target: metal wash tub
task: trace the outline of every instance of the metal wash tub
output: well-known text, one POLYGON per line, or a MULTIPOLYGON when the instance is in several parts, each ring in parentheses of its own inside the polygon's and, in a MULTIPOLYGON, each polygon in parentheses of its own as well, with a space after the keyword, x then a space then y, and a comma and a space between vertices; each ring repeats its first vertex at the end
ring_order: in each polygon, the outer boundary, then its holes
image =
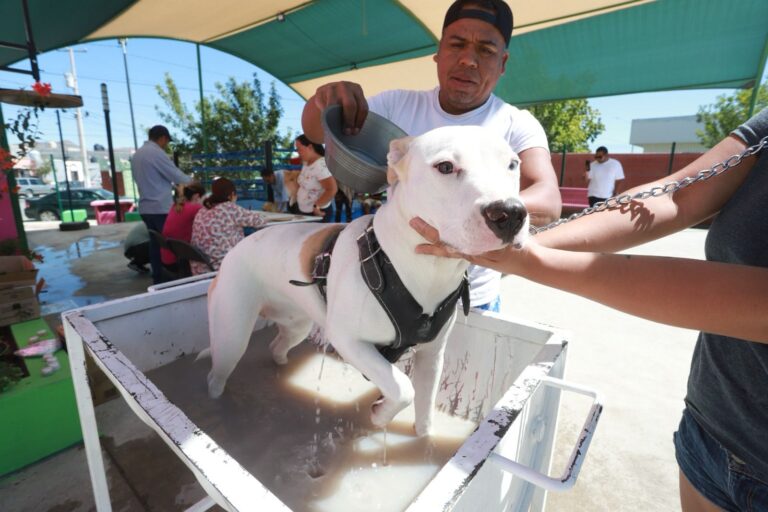
MULTIPOLYGON (((564 490, 573 486, 603 406, 594 392, 562 382, 568 345, 563 332, 543 326, 475 312, 465 319, 459 318, 449 341, 437 404, 443 415, 474 421, 476 426, 405 507, 407 512, 534 510, 544 510, 546 490, 564 490), (595 398, 565 471, 560 477, 548 478, 561 389, 569 389, 595 398)), ((95 500, 99 511, 111 510, 111 506, 84 359, 86 351, 111 380, 135 414, 156 431, 177 456, 193 472, 208 496, 189 510, 204 510, 215 504, 232 511, 294 511, 270 489, 271 483, 259 478, 233 455, 239 449, 222 448, 217 433, 208 433, 190 419, 191 415, 176 398, 170 400, 165 389, 153 380, 166 382, 161 372, 188 359, 208 345, 206 305, 209 279, 192 278, 179 285, 156 289, 148 293, 74 310, 62 314, 95 500)), ((267 345, 271 327, 255 332, 251 345, 267 345)), ((185 388, 204 388, 204 373, 185 384, 185 388)), ((410 362, 407 356, 402 362, 406 370, 410 362)), ((201 369, 210 365, 200 361, 201 369)), ((206 403, 207 397, 195 400, 206 403)))

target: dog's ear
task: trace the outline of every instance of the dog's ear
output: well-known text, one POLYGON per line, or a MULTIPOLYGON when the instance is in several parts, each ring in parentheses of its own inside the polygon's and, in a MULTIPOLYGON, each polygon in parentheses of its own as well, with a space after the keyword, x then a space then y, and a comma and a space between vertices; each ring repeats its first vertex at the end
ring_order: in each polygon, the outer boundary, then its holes
POLYGON ((405 171, 405 167, 400 164, 402 160, 408 151, 413 137, 404 137, 402 138, 395 139, 390 142, 389 151, 387 155, 388 168, 387 171, 387 181, 390 186, 400 179, 405 171))

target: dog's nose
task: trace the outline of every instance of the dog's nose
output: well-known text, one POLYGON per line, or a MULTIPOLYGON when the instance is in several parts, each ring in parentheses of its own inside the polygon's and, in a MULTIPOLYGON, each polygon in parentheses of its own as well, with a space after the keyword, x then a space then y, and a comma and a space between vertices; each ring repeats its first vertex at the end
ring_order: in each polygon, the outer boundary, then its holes
POLYGON ((505 243, 511 243, 513 239, 523 225, 527 215, 527 211, 524 205, 517 199, 509 199, 502 201, 496 201, 487 205, 481 210, 486 223, 494 234, 505 243))

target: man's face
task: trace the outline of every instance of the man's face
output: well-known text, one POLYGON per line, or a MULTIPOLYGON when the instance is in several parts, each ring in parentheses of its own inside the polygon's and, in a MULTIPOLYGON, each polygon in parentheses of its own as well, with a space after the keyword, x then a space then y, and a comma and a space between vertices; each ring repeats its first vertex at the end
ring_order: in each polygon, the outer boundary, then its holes
POLYGON ((161 136, 157 139, 156 143, 163 149, 167 149, 166 148, 170 142, 170 138, 166 136, 161 136))
POLYGON ((602 163, 606 161, 608 157, 606 153, 601 151, 599 151, 595 153, 595 160, 600 163, 602 163))
POLYGON ((508 55, 504 38, 494 26, 478 19, 462 18, 447 26, 444 31, 435 57, 440 87, 439 99, 442 109, 451 114, 461 114, 477 108, 487 100, 504 71, 508 55))

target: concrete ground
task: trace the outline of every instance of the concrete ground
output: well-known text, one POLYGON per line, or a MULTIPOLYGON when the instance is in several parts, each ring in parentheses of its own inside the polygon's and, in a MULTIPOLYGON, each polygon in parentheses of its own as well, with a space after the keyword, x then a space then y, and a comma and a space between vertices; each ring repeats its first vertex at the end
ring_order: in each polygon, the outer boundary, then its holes
MULTIPOLYGON (((576 486, 566 493, 549 493, 548 511, 678 511, 677 472, 671 439, 683 406, 686 378, 696 334, 691 331, 669 327, 631 317, 580 298, 508 276, 503 279, 503 312, 508 315, 569 330, 572 334, 568 352, 567 379, 602 391, 606 406, 576 486)), ((47 256, 38 273, 47 281, 47 291, 41 296, 46 321, 55 326, 60 312, 78 306, 141 293, 151 284, 150 276, 127 269, 121 243, 132 224, 97 226, 79 232, 60 232, 57 223, 26 222, 29 244, 47 256)), ((114 511, 161 511, 184 510, 205 496, 201 488, 186 468, 145 424, 139 421, 119 398, 98 406, 96 410, 114 511)), ((1 510, 65 512, 94 510, 94 506, 83 446, 77 445, 0 479, 1 510)), ((552 474, 561 474, 590 404, 586 399, 563 395, 552 474)), ((635 249, 634 253, 702 258, 705 231, 692 229, 635 249)))

